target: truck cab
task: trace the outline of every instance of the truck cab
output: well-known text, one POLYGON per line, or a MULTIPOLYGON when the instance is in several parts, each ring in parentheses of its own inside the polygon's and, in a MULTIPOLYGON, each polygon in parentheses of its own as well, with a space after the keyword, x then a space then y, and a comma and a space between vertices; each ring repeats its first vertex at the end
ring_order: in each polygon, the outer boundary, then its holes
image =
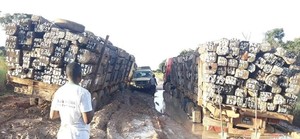
POLYGON ((164 74, 164 78, 163 76, 164 81, 163 86, 164 90, 168 89, 167 88, 170 87, 170 80, 171 82, 170 77, 171 72, 173 59, 172 58, 168 58, 167 60, 166 58, 165 65, 161 68, 163 69, 161 69, 164 74), (168 86, 168 87, 165 87, 167 86, 168 86))
POLYGON ((142 66, 144 67, 139 67, 134 71, 131 82, 130 81, 130 85, 131 89, 141 89, 150 90, 151 84, 150 85, 150 80, 152 77, 153 73, 150 67, 148 66, 142 66))

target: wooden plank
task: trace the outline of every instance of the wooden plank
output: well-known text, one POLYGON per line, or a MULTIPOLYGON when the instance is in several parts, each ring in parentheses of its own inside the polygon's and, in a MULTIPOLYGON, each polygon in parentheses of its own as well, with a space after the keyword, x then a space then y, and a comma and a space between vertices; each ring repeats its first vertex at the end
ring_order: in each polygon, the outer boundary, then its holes
MULTIPOLYGON (((266 112, 257 111, 257 115, 258 117, 262 117, 274 119, 278 119, 287 121, 291 123, 292 123, 294 117, 292 116, 294 115, 291 115, 280 113, 266 111, 266 112)), ((239 113, 242 115, 247 115, 251 116, 251 115, 253 116, 255 112, 255 110, 249 109, 243 108, 245 109, 241 109, 239 113)))

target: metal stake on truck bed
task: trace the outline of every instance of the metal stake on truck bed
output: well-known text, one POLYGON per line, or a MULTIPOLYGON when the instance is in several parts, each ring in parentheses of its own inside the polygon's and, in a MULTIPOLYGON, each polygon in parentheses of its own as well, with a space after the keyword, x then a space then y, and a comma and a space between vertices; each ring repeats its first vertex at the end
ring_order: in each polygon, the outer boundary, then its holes
MULTIPOLYGON (((221 139, 227 139, 228 135, 226 131, 225 133, 223 127, 223 121, 222 114, 220 111, 219 117, 220 115, 221 127, 221 132, 220 133, 221 139)), ((223 102, 219 102, 219 108, 221 112, 222 110, 222 104, 221 103, 223 102)), ((219 97, 221 97, 220 92, 218 93, 219 97)))
POLYGON ((260 137, 260 133, 258 133, 258 131, 257 127, 258 129, 257 124, 257 110, 258 104, 257 95, 255 95, 255 132, 251 134, 251 139, 259 139, 260 137))
MULTIPOLYGON (((104 50, 107 45, 109 37, 109 35, 107 35, 104 42, 103 49, 101 51, 100 55, 102 56, 104 52, 104 50)), ((97 62, 96 71, 98 71, 100 65, 101 59, 100 57, 97 62)), ((92 81, 92 83, 90 84, 94 85, 95 83, 96 78, 93 78, 92 81)))

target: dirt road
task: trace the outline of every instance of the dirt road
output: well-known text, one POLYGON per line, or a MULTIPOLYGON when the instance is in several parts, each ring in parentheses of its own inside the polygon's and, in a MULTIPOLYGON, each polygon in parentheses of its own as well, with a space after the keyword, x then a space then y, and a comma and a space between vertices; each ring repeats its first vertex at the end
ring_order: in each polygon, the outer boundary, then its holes
MULTIPOLYGON (((129 139, 154 139, 156 138, 183 139, 187 138, 192 139, 200 138, 187 129, 185 125, 186 122, 179 122, 174 120, 174 118, 169 117, 167 113, 163 114, 159 113, 155 108, 154 98, 158 98, 144 93, 126 90, 122 92, 118 92, 113 95, 110 102, 100 110, 96 112, 93 120, 91 124, 91 138, 100 139, 98 138, 129 139)), ((50 106, 50 103, 45 102, 44 104, 37 106, 30 106, 27 96, 13 95, 0 96, 0 138, 17 139, 37 138, 46 139, 55 138, 58 130, 60 121, 58 120, 53 121, 48 118, 50 106)), ((186 118, 180 118, 181 120, 186 118)))

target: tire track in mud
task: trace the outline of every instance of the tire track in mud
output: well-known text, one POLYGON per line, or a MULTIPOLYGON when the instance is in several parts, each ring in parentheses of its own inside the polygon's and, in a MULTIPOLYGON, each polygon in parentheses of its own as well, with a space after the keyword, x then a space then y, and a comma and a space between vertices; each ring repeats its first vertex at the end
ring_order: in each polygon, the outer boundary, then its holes
POLYGON ((118 95, 120 97, 115 99, 120 102, 119 109, 113 114, 108 122, 107 127, 107 138, 110 139, 116 138, 120 139, 125 138, 166 138, 162 130, 161 124, 158 118, 159 114, 154 108, 153 96, 139 92, 132 92, 128 90, 126 92, 118 95))

